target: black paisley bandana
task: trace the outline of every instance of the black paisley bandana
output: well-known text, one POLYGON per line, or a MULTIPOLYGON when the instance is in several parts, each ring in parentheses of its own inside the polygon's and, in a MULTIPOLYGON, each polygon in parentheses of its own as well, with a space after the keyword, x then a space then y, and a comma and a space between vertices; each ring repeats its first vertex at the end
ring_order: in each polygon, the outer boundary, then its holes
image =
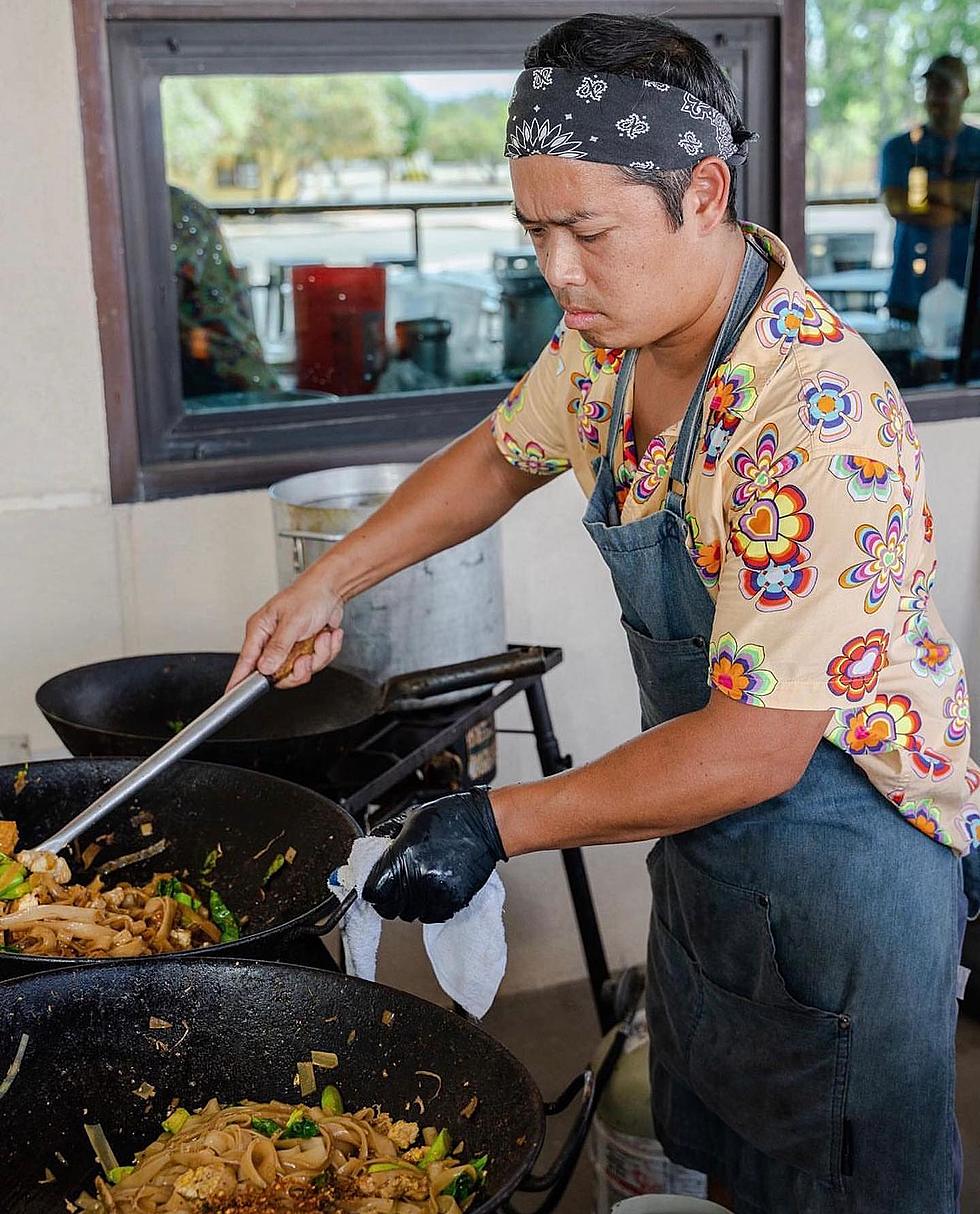
POLYGON ((510 159, 541 154, 593 161, 645 170, 689 168, 707 157, 716 156, 733 166, 746 162, 748 145, 759 137, 753 134, 736 143, 730 123, 719 111, 684 90, 653 80, 637 79, 611 74, 574 72, 554 67, 526 69, 519 75, 509 107, 504 155, 510 159))

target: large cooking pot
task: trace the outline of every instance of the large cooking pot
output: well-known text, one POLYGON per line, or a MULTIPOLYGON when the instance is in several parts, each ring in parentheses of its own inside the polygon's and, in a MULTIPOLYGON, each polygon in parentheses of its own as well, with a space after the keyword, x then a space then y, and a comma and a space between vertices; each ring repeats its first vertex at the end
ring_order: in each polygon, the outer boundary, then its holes
MULTIPOLYGON (((503 679, 541 675, 549 663, 542 648, 532 646, 433 671, 419 671, 376 686, 331 664, 303 686, 263 697, 215 735, 201 743, 194 753, 203 759, 257 770, 322 787, 332 763, 358 735, 359 723, 394 706, 417 702, 436 703, 446 690, 460 692, 503 679)), ((149 755, 220 696, 237 658, 233 653, 189 653, 134 656, 79 667, 48 679, 36 692, 36 703, 67 748, 75 755, 149 755)))
MULTIPOLYGON (((466 661, 498 652, 506 647, 499 531, 492 527, 480 535, 402 571, 352 599, 345 607, 345 642, 336 667, 355 671, 378 683, 406 671, 466 661)), ((415 464, 380 464, 338 468, 291 477, 270 487, 277 538, 277 564, 280 587, 288 586, 309 564, 367 519, 416 468, 415 464)))
MULTIPOLYGON (((132 855, 165 838, 168 845, 160 854, 118 870, 116 878, 142 885, 158 871, 187 872, 192 885, 208 854, 220 842, 222 853, 210 880, 236 915, 249 917, 239 941, 186 952, 180 956, 217 953, 255 956, 301 938, 319 935, 339 916, 339 903, 326 887, 329 874, 348 859, 354 838, 361 833, 352 818, 335 803, 306 788, 267 775, 209 763, 182 761, 141 790, 133 801, 114 810, 82 837, 71 861, 76 880, 90 881, 99 867, 114 858, 132 855), (76 857, 100 835, 114 836, 94 860, 94 871, 83 871, 76 857), (293 847, 296 856, 263 890, 261 882, 272 856, 293 847), (150 818, 153 834, 144 835, 139 824, 150 818)), ((134 768, 135 760, 73 759, 30 763, 25 787, 19 793, 16 766, 0 767, 0 818, 18 821, 22 847, 29 847, 46 838, 134 768)), ((0 978, 63 966, 76 968, 84 964, 78 960, 1 952, 0 978)), ((102 969, 120 964, 114 960, 91 962, 102 969)), ((136 958, 135 964, 149 964, 152 958, 136 958)))
POLYGON ((274 1099, 297 1102, 296 1063, 313 1049, 337 1052, 340 1066, 329 1074, 350 1109, 378 1103, 393 1114, 448 1128, 474 1154, 488 1152, 487 1184, 469 1214, 504 1208, 515 1187, 550 1192, 540 1210, 553 1210, 581 1145, 603 1076, 580 1075, 553 1106, 544 1106, 535 1083, 522 1065, 478 1025, 406 993, 347 977, 302 967, 211 958, 178 958, 146 964, 117 963, 33 976, 0 986, 0 1080, 19 1054, 20 1067, 0 1104, 0 1151, 4 1214, 64 1214, 66 1201, 91 1184, 97 1169, 82 1123, 100 1123, 120 1162, 130 1162, 133 1152, 157 1137, 173 1097, 189 1108, 209 1100, 274 1099), (542 1145, 546 1112, 560 1112, 581 1089, 584 1097, 569 1137, 550 1171, 537 1178, 527 1175, 542 1145), (471 1118, 462 1115, 474 1096, 478 1102, 471 1118), (55 1180, 41 1184, 48 1168, 55 1180), (426 1110, 418 1115, 417 1096, 426 1110))

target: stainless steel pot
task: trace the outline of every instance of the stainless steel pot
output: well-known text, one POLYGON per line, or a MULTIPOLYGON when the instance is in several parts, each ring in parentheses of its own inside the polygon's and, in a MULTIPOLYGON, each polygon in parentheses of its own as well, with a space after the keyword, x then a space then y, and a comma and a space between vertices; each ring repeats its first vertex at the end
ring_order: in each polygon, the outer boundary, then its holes
MULTIPOLYGON (((345 642, 336 666, 362 674, 379 683, 396 674, 500 653, 506 645, 499 530, 495 528, 405 570, 351 600, 345 607, 345 642)), ((276 483, 270 488, 277 539, 277 567, 280 587, 285 587, 315 559, 366 520, 415 469, 415 464, 381 464, 337 468, 301 475, 276 483)), ((426 700, 427 705, 459 699, 472 691, 426 700)))

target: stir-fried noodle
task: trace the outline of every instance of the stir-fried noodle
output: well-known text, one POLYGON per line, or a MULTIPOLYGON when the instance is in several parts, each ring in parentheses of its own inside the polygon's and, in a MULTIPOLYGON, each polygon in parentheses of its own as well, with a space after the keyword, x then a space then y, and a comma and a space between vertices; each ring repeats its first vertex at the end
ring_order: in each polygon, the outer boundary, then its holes
POLYGON ((318 1214, 459 1214, 467 1209, 482 1178, 486 1157, 466 1162, 454 1155, 448 1133, 397 1120, 370 1107, 353 1113, 272 1102, 244 1102, 224 1108, 214 1099, 196 1114, 179 1108, 164 1125, 171 1128, 137 1155, 134 1168, 116 1168, 115 1184, 99 1178, 96 1198, 85 1194, 76 1201, 87 1214, 221 1214, 228 1212, 309 1211, 318 1214))

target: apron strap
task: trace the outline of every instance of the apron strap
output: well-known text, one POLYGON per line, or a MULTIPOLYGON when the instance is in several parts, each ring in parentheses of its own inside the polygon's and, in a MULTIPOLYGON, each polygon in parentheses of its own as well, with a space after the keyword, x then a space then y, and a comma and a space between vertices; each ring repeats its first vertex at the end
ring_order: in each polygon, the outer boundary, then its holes
POLYGON ((746 240, 746 249, 740 274, 732 301, 700 380, 693 394, 682 422, 671 469, 666 508, 683 521, 687 485, 700 439, 703 399, 708 383, 718 367, 722 353, 727 354, 734 346, 762 296, 767 279, 769 263, 750 235, 746 240))
POLYGON ((626 392, 632 377, 638 352, 636 348, 625 350, 617 378, 607 439, 606 457, 611 470, 615 452, 615 447, 623 422, 626 392))

